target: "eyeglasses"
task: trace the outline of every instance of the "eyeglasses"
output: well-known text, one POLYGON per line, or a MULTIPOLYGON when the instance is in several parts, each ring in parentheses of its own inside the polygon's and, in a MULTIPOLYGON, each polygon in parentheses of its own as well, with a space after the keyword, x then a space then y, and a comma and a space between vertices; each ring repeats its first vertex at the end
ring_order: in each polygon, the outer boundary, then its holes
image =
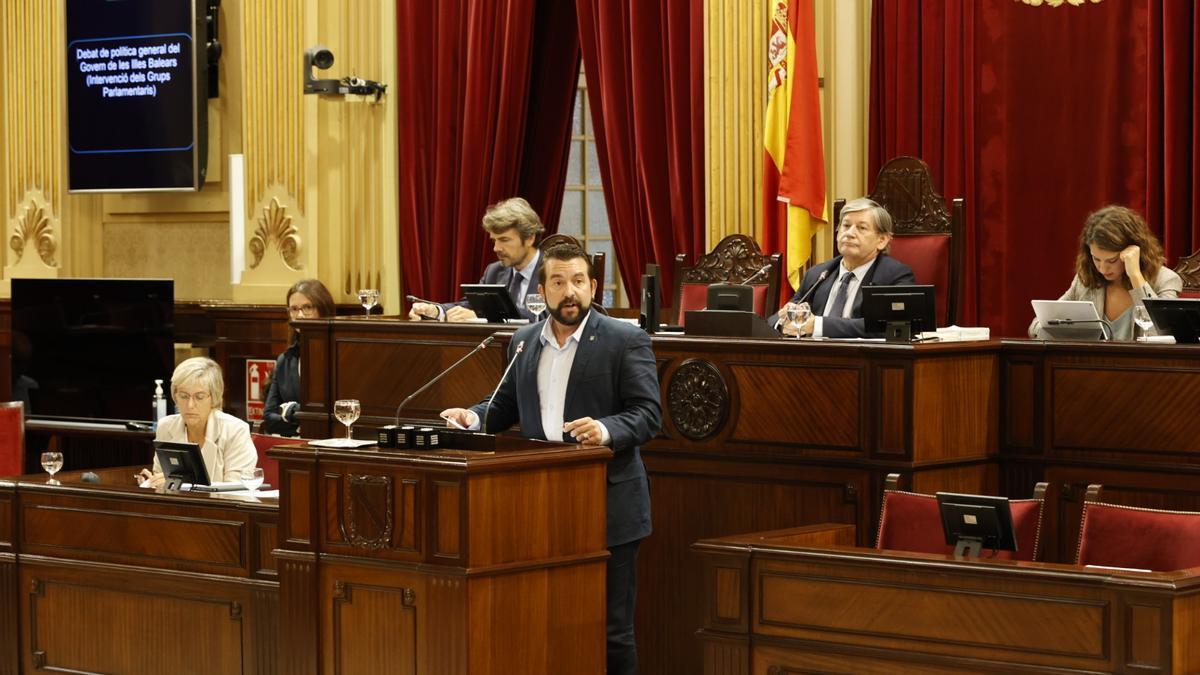
POLYGON ((291 315, 309 315, 314 313, 316 309, 313 304, 306 304, 298 307, 289 305, 288 310, 291 315))
POLYGON ((210 399, 210 395, 206 392, 199 392, 195 394, 190 394, 182 392, 177 392, 174 398, 178 404, 183 405, 194 401, 198 404, 202 404, 210 399))

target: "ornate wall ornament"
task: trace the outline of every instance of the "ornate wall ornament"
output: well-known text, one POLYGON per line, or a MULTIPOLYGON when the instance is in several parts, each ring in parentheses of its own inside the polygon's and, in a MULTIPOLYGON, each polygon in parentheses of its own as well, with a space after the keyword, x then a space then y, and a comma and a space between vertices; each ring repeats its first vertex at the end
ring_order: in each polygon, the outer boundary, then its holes
POLYGON ((770 257, 763 254, 757 243, 749 236, 738 234, 724 238, 713 251, 700 257, 693 267, 684 270, 683 283, 716 283, 729 281, 734 282, 741 281, 755 274, 763 267, 771 262, 770 257))
POLYGON ((250 268, 258 268, 267 249, 273 244, 277 247, 281 256, 289 268, 298 272, 304 266, 299 260, 299 250, 301 243, 299 231, 292 222, 292 217, 287 211, 287 206, 281 204, 277 197, 272 197, 267 205, 263 207, 263 213, 257 220, 257 226, 248 245, 252 256, 250 268))
POLYGON ((667 390, 667 397, 669 412, 672 422, 682 435, 692 440, 699 441, 716 433, 724 424, 728 416, 730 400, 728 388, 720 371, 711 362, 694 359, 688 359, 673 374, 667 390))
POLYGON ((35 199, 27 203, 12 229, 9 245, 16 255, 14 263, 19 263, 24 254, 28 242, 32 242, 44 264, 50 267, 57 267, 55 256, 57 245, 53 226, 45 205, 35 199))
POLYGON ((390 476, 352 474, 347 477, 346 489, 347 495, 344 517, 343 530, 347 540, 355 547, 371 550, 381 550, 391 545, 393 527, 392 481, 390 476))

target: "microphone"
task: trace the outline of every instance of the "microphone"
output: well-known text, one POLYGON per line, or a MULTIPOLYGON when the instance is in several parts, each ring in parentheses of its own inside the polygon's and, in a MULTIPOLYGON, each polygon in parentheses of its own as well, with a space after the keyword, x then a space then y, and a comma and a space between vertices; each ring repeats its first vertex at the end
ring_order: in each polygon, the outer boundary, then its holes
POLYGON ((1076 324, 1096 323, 1100 325, 1102 336, 1105 340, 1112 341, 1111 328, 1107 323, 1100 319, 1073 319, 1066 318, 1062 319, 1049 319, 1047 322, 1048 325, 1063 325, 1070 326, 1076 324))
POLYGON ((514 354, 491 395, 485 408, 481 428, 482 433, 487 433, 487 421, 494 398, 509 372, 522 352, 525 342, 524 339, 517 344, 514 354))
MULTIPOLYGON (((410 305, 420 303, 435 305, 440 304, 409 294, 404 297, 409 301, 410 305)), ((436 317, 429 317, 424 315, 420 315, 420 320, 436 320, 436 317)))
POLYGON ((817 288, 829 275, 830 270, 828 269, 822 271, 815 282, 809 289, 795 304, 805 303, 813 294, 817 288))
POLYGON ((772 266, 772 263, 767 263, 751 275, 742 281, 739 285, 745 285, 758 278, 770 270, 772 266))
POLYGON ((461 364, 485 348, 494 341, 494 336, 488 336, 470 352, 442 371, 407 397, 397 406, 394 417, 396 425, 400 426, 400 419, 399 417, 401 409, 417 396, 424 392, 450 372, 456 368, 461 364))

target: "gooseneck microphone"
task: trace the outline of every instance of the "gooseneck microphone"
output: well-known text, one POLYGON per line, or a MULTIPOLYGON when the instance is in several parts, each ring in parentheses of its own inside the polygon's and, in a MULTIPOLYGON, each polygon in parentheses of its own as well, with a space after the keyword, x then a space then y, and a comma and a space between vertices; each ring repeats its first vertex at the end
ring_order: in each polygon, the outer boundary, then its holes
POLYGON ((494 398, 520 354, 522 353, 525 342, 523 339, 517 344, 514 354, 491 395, 488 399, 488 403, 485 407, 484 414, 481 426, 481 431, 487 434, 487 421, 494 398))
POLYGON ((417 396, 424 392, 453 370, 476 354, 484 349, 494 341, 494 337, 488 336, 470 352, 442 371, 403 400, 397 407, 394 416, 396 425, 400 426, 400 419, 399 417, 401 409, 417 396))
POLYGON ((432 301, 428 300, 409 294, 404 297, 411 303, 438 304, 432 301))
POLYGON ((804 303, 808 300, 823 281, 829 276, 830 270, 827 269, 822 271, 814 283, 804 295, 800 299, 796 301, 796 304, 804 303))
POLYGON ((772 263, 767 263, 747 278, 740 282, 740 285, 746 285, 755 280, 770 270, 772 266, 772 263))

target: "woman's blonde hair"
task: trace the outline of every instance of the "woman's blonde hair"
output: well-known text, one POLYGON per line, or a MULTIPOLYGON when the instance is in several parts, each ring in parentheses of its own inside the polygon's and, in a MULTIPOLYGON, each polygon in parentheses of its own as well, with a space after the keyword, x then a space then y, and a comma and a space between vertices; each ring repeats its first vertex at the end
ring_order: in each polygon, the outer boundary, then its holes
POLYGON ((170 383, 172 400, 175 400, 179 389, 184 386, 194 383, 200 384, 206 388, 213 402, 213 408, 218 410, 222 408, 224 387, 221 368, 215 361, 206 357, 193 357, 185 360, 178 365, 173 372, 170 383))
MULTIPOLYGON (((1120 252, 1130 245, 1137 245, 1140 249, 1140 266, 1143 277, 1148 281, 1154 281, 1164 262, 1163 248, 1155 236, 1150 231, 1144 219, 1134 210, 1118 205, 1108 205, 1090 214, 1087 218, 1080 236, 1076 267, 1077 276, 1087 288, 1102 288, 1107 282, 1092 261, 1091 244, 1107 251, 1120 252)), ((1123 272, 1122 279, 1125 289, 1131 289, 1131 281, 1123 272)))

